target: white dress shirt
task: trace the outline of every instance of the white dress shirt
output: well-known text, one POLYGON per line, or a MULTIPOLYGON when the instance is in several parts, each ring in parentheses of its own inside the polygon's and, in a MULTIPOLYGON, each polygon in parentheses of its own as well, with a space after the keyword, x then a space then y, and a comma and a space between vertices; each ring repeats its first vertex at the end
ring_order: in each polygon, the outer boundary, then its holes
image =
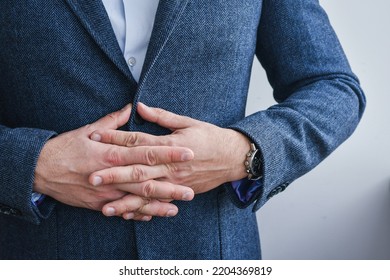
POLYGON ((148 45, 150 39, 159 0, 102 0, 107 12, 120 47, 132 74, 136 81, 139 81, 140 76, 144 62, 148 45))

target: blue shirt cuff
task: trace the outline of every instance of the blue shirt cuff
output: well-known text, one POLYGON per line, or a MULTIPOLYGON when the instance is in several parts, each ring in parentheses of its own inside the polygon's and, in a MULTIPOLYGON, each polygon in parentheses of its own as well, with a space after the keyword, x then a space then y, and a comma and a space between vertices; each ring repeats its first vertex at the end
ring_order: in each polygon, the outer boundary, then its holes
POLYGON ((252 200, 253 196, 255 195, 259 188, 261 188, 263 184, 262 180, 250 180, 246 178, 240 180, 231 182, 231 184, 238 198, 242 203, 246 203, 252 200))
POLYGON ((45 195, 35 192, 34 193, 33 191, 31 200, 34 205, 37 206, 41 204, 45 197, 45 195))

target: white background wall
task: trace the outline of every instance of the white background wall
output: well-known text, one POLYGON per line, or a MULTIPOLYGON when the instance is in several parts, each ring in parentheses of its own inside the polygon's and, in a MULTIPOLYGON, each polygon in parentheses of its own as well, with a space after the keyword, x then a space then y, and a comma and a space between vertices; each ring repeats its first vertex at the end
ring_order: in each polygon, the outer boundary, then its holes
MULTIPOLYGON (((258 213, 260 232, 264 259, 390 259, 390 85, 390 2, 386 0, 359 1, 353 0, 322 0, 321 3, 327 12, 348 57, 354 71, 360 79, 368 101, 366 111, 357 130, 344 144, 314 170, 294 182, 287 190, 271 199, 258 213)), ((262 68, 256 60, 253 70, 248 108, 248 113, 257 110, 259 102, 264 109, 273 104, 272 93, 262 68)))

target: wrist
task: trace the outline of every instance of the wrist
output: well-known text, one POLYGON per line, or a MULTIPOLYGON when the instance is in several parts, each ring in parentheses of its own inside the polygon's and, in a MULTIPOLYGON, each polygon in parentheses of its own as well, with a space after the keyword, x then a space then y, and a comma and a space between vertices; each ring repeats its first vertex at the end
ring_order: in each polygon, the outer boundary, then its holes
POLYGON ((251 141, 248 137, 241 133, 232 129, 228 129, 230 134, 228 142, 229 144, 228 149, 230 153, 230 156, 227 162, 230 163, 229 173, 228 175, 229 181, 233 181, 240 180, 244 178, 248 177, 248 172, 247 174, 245 164, 246 156, 251 149, 251 141))
POLYGON ((49 140, 43 147, 38 158, 35 169, 33 187, 33 191, 42 194, 47 194, 45 188, 47 184, 48 180, 45 178, 49 178, 50 176, 51 169, 53 168, 53 164, 50 161, 51 156, 49 156, 53 153, 51 152, 52 148, 51 149, 52 140, 49 140))

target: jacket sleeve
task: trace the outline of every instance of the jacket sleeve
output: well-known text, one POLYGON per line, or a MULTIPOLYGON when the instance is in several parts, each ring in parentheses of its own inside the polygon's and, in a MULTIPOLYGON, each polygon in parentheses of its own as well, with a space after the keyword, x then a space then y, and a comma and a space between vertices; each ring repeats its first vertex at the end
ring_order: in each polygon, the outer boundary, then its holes
POLYGON ((42 218, 46 218, 49 214, 55 203, 49 198, 39 207, 33 205, 32 200, 31 202, 35 168, 38 157, 43 146, 48 139, 56 134, 55 132, 37 129, 21 128, 9 128, 0 124, 0 215, 6 215, 26 220, 35 224, 39 224, 42 218))
POLYGON ((273 196, 282 191, 292 182, 315 167, 353 133, 365 109, 365 98, 357 78, 352 72, 345 55, 325 12, 320 6, 317 0, 264 0, 261 19, 258 30, 256 53, 267 74, 270 83, 274 91, 274 97, 278 104, 249 116, 231 127, 249 136, 262 151, 264 175, 262 184, 251 201, 242 207, 246 207, 255 200, 254 211, 258 209, 273 196))

